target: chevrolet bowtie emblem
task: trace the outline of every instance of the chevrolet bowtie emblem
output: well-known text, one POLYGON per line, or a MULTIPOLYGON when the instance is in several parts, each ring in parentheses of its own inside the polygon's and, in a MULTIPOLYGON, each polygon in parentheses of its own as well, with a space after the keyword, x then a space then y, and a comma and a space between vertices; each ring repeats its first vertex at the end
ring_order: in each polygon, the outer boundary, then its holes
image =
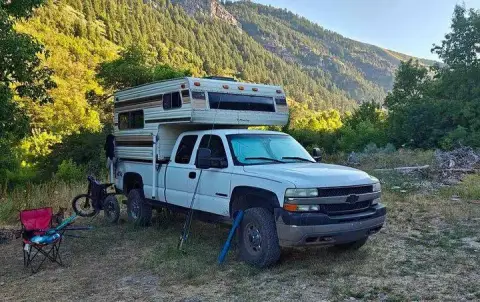
POLYGON ((346 200, 347 203, 352 204, 356 203, 358 201, 359 197, 358 195, 350 195, 346 200))

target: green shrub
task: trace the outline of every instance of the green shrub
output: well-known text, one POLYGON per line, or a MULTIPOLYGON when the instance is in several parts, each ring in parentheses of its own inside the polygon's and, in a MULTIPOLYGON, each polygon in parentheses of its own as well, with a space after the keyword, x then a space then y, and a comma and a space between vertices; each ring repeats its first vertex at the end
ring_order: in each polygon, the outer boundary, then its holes
POLYGON ((83 175, 89 174, 97 176, 106 174, 105 154, 103 149, 106 137, 110 130, 106 130, 102 132, 83 131, 64 138, 63 142, 53 146, 52 152, 41 161, 38 166, 42 173, 42 179, 47 180, 51 178, 59 170, 59 166, 66 161, 74 163, 78 167, 82 167, 83 175))
POLYGON ((65 160, 58 166, 58 170, 55 174, 54 178, 59 181, 63 181, 69 183, 77 181, 80 181, 85 178, 86 174, 85 169, 83 166, 78 165, 71 159, 67 160, 65 160))

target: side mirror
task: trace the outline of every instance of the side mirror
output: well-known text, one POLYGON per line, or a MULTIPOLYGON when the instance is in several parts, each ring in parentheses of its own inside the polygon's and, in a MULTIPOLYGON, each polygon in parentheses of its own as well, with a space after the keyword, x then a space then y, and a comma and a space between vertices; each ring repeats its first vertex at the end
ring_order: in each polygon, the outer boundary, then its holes
POLYGON ((199 148, 197 154, 197 162, 196 164, 197 168, 202 169, 210 169, 211 167, 211 150, 207 148, 199 148))
POLYGON ((314 148, 312 151, 312 156, 316 162, 321 162, 322 160, 322 154, 320 148, 314 148))

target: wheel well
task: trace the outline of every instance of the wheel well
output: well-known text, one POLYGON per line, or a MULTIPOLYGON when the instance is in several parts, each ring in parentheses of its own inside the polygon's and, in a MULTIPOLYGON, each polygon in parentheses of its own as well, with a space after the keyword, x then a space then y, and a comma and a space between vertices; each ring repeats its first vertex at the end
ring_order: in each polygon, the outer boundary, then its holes
POLYGON ((140 174, 131 172, 125 173, 125 174, 123 178, 123 190, 126 196, 133 189, 142 189, 143 191, 143 180, 140 174))
POLYGON ((265 208, 273 213, 274 209, 280 207, 278 199, 275 193, 267 190, 258 188, 245 186, 237 187, 233 190, 231 197, 229 211, 230 209, 230 216, 233 217, 236 212, 240 210, 245 210, 251 208, 258 207, 265 208))

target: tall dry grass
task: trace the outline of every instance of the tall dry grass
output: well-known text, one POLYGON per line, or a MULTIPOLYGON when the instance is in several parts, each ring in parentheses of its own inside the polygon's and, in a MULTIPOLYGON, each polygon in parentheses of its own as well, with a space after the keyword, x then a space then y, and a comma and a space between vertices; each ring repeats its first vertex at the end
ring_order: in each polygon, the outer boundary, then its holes
POLYGON ((60 207, 71 209, 71 202, 74 196, 86 192, 86 183, 70 183, 53 181, 42 184, 28 184, 25 186, 16 188, 9 192, 4 196, 0 198, 0 225, 10 225, 18 223, 19 219, 19 213, 21 210, 45 207, 52 207, 54 211, 58 211, 60 207))

